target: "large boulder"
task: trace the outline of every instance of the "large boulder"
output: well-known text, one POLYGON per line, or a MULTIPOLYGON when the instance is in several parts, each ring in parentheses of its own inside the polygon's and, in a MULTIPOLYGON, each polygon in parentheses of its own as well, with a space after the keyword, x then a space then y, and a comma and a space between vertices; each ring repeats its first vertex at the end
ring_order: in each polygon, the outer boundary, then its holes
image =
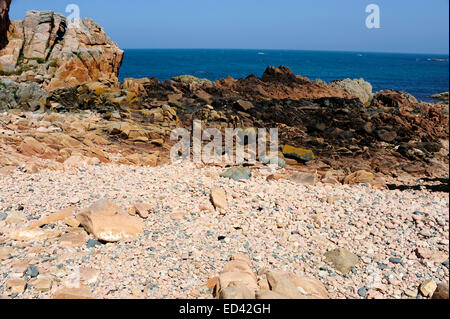
POLYGON ((371 101, 373 97, 372 89, 373 89, 371 84, 363 79, 353 79, 346 78, 348 79, 333 81, 329 85, 333 87, 339 88, 352 95, 359 98, 362 103, 367 103, 371 101))

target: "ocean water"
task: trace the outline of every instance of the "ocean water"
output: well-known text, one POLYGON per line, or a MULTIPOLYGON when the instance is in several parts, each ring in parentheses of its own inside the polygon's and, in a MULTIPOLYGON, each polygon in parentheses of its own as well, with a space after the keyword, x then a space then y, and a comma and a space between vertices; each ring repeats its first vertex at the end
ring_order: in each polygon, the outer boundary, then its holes
POLYGON ((313 80, 319 78, 327 82, 338 79, 351 78, 363 78, 371 83, 375 91, 386 89, 403 90, 424 101, 432 101, 431 95, 443 92, 449 91, 449 66, 448 61, 433 61, 433 59, 448 59, 448 55, 399 54, 385 53, 303 51, 273 50, 235 50, 189 49, 153 49, 145 50, 127 49, 125 53, 124 61, 119 76, 121 80, 128 77, 138 78, 145 77, 155 77, 160 80, 168 80, 175 76, 186 74, 208 79, 213 81, 230 76, 236 79, 246 77, 251 74, 261 76, 268 65, 284 65, 292 69, 295 74, 305 76, 313 80))

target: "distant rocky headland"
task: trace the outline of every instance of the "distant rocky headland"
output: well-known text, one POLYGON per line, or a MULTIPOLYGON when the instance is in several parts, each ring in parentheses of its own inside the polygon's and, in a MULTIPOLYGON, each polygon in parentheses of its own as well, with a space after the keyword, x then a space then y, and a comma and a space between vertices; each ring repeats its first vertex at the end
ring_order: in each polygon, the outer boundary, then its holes
POLYGON ((0 0, 0 184, 4 197, 0 203, 0 272, 8 272, 8 280, 0 281, 0 295, 34 297, 51 292, 55 298, 131 297, 256 298, 404 298, 448 296, 448 286, 425 278, 433 265, 433 275, 440 283, 448 279, 448 213, 443 211, 448 205, 448 194, 449 152, 448 93, 441 95, 443 103, 426 103, 405 92, 391 90, 373 91, 371 84, 363 79, 344 79, 326 83, 296 75, 286 66, 268 66, 263 75, 236 79, 229 77, 214 82, 184 74, 166 82, 150 78, 117 80, 124 53, 95 21, 84 19, 68 24, 64 15, 50 11, 28 11, 23 21, 10 21, 8 15, 11 0, 0 0), (171 133, 174 128, 193 129, 193 120, 201 120, 204 128, 241 128, 251 135, 258 128, 279 128, 280 149, 275 155, 280 171, 269 172, 265 158, 251 164, 247 158, 237 166, 196 164, 170 165, 171 133), (82 263, 82 288, 64 287, 70 272, 63 256, 82 263), (129 282, 127 287, 111 288, 137 274, 141 280, 129 282), (397 275, 386 278, 377 274, 389 266, 397 275), (313 278, 294 275, 292 271, 299 263, 302 271, 313 278), (409 188, 415 190, 402 197, 398 191, 409 188), (163 261, 170 270, 148 262, 163 261), (250 246, 254 249, 249 257, 241 252, 250 246), (218 261, 226 266, 220 274, 216 269, 218 261), (141 245, 126 240, 136 237, 142 239, 141 245), (122 207, 139 198, 127 212, 122 207), (291 271, 271 271, 287 265, 291 271), (96 199, 112 196, 116 202, 96 199), (361 251, 357 255, 339 246, 361 251), (88 261, 92 250, 98 253, 88 261), (137 256, 131 266, 130 255, 137 256))

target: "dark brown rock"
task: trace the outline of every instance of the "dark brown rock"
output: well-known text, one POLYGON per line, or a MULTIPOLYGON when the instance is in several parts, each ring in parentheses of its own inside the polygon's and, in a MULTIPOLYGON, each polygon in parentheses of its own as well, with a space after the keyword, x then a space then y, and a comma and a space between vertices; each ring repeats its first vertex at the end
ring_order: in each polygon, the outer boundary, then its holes
POLYGON ((10 25, 9 13, 10 3, 11 5, 11 0, 0 0, 0 50, 4 48, 8 42, 7 35, 8 30, 10 25))
POLYGON ((439 284, 438 284, 437 288, 434 293, 432 297, 432 299, 449 299, 449 287, 448 283, 441 283, 439 284))

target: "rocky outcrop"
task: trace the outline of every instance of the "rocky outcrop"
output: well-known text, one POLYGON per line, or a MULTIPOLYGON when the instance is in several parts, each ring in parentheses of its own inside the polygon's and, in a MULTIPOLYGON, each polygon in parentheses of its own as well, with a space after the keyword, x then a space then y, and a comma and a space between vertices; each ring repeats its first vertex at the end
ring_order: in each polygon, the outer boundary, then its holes
POLYGON ((11 0, 0 0, 0 50, 2 49, 6 46, 7 42, 7 32, 9 28, 10 23, 9 14, 9 9, 11 2, 11 0))
POLYGON ((340 88, 351 95, 358 97, 362 103, 367 103, 371 101, 373 97, 372 89, 373 89, 371 84, 363 79, 354 79, 354 80, 347 78, 348 79, 334 81, 329 84, 332 87, 340 88))
POLYGON ((36 110, 42 108, 46 103, 47 96, 48 94, 35 83, 27 83, 19 84, 9 79, 0 79, 0 109, 8 109, 21 108, 29 110, 36 110))
POLYGON ((431 96, 432 98, 440 100, 444 102, 449 102, 449 92, 441 92, 443 93, 436 94, 431 96))
POLYGON ((181 76, 173 77, 172 79, 173 81, 180 82, 186 84, 199 84, 210 83, 212 82, 207 79, 201 79, 191 75, 179 75, 181 76))
MULTIPOLYGON (((295 74, 288 68, 283 66, 277 67, 269 66, 266 70, 261 78, 251 75, 245 78, 235 80, 230 77, 225 78, 212 83, 204 80, 187 77, 177 78, 173 81, 166 81, 160 82, 155 79, 152 79, 143 84, 140 95, 146 97, 150 100, 155 98, 168 101, 182 97, 186 98, 199 100, 211 103, 213 99, 222 98, 232 98, 244 100, 260 101, 276 99, 288 99, 295 100, 328 97, 355 98, 356 96, 346 92, 340 88, 330 86, 325 83, 314 82, 304 77, 295 74)), ((127 83, 136 83, 138 80, 127 79, 127 83)))
POLYGON ((122 61, 124 52, 118 48, 117 44, 108 37, 102 28, 93 21, 89 19, 85 19, 76 23, 70 24, 65 35, 64 41, 55 46, 49 59, 57 61, 58 67, 54 77, 51 81, 48 88, 51 90, 56 88, 69 87, 82 83, 93 81, 102 81, 117 82, 117 78, 122 61))
POLYGON ((206 84, 203 89, 211 95, 225 97, 239 96, 245 99, 256 100, 281 99, 290 99, 294 100, 327 97, 342 97, 349 98, 354 97, 339 88, 334 88, 327 85, 311 81, 304 77, 296 75, 288 68, 283 66, 277 67, 269 66, 266 70, 261 78, 251 75, 244 79, 235 80, 230 77, 217 81, 209 87, 206 84))
POLYGON ((34 81, 40 84, 49 91, 59 88, 73 87, 83 83, 95 81, 118 83, 118 74, 123 58, 123 51, 118 48, 117 44, 108 37, 102 28, 90 19, 78 20, 68 25, 65 16, 51 11, 28 11, 24 21, 14 21, 9 28, 8 37, 9 43, 0 53, 0 64, 4 74, 15 76, 16 81, 34 81))
POLYGON ((411 110, 414 106, 418 104, 418 100, 410 94, 402 91, 386 90, 382 90, 375 94, 371 104, 372 107, 383 108, 393 108, 407 110, 405 109, 411 110))

